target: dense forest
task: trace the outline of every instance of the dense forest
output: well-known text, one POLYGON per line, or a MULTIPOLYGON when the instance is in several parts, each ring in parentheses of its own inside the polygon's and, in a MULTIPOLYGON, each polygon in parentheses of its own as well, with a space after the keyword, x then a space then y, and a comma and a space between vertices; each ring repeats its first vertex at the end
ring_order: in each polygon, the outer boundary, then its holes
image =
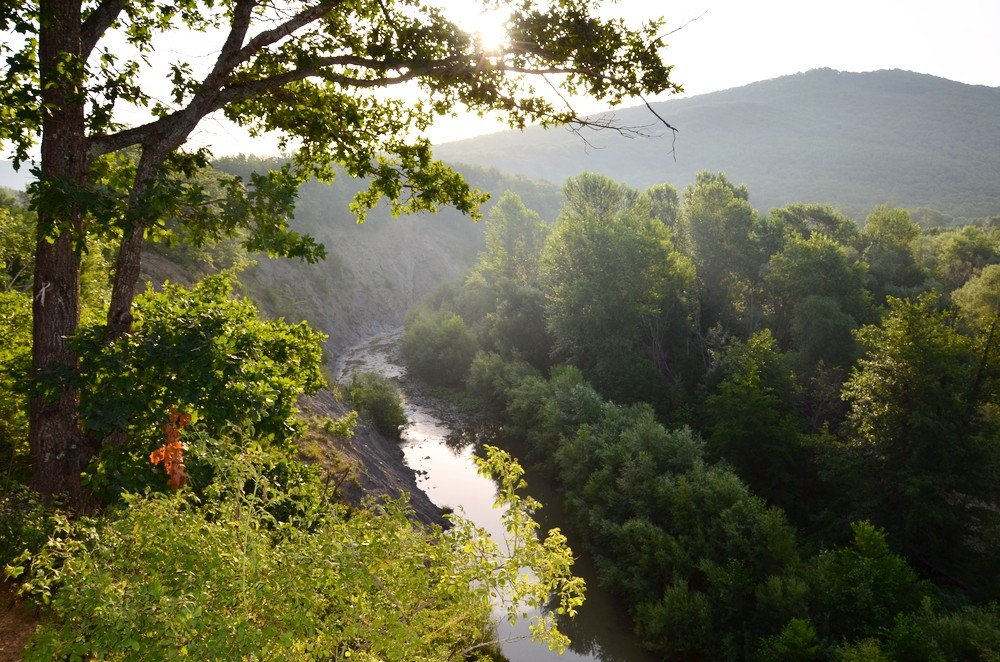
MULTIPOLYGON (((703 172, 683 193, 666 184, 639 191, 597 174, 569 178, 561 192, 494 173, 470 171, 488 187, 516 187, 491 201, 484 224, 423 229, 432 239, 455 229, 462 256, 483 249, 464 281, 438 290, 410 314, 402 347, 412 371, 470 401, 499 426, 495 441, 551 477, 605 584, 620 597, 644 646, 663 659, 988 659, 1000 641, 998 562, 997 299, 1000 282, 1000 229, 990 224, 922 229, 902 210, 878 206, 859 224, 828 206, 795 203, 761 216, 749 203, 750 191, 722 174, 703 172)), ((127 657, 135 646, 164 655, 183 649, 192 655, 341 656, 352 649, 384 657, 405 649, 420 657, 491 654, 490 603, 511 587, 510 562, 535 568, 537 605, 557 586, 570 614, 579 597, 561 538, 515 550, 513 562, 466 523, 459 534, 415 527, 402 504, 385 504, 374 511, 345 502, 341 488, 360 469, 330 447, 370 421, 392 436, 403 421, 390 388, 363 375, 335 390, 363 415, 315 416, 295 411, 297 399, 322 387, 328 341, 305 325, 265 319, 242 291, 270 306, 291 306, 260 262, 235 241, 158 244, 150 254, 187 276, 185 285, 164 285, 137 298, 133 333, 124 342, 102 346, 100 312, 107 304, 111 246, 95 240, 83 263, 83 326, 77 339, 82 426, 100 436, 126 426, 128 445, 106 448, 83 475, 98 517, 84 518, 23 488, 32 470, 26 428, 33 218, 22 194, 9 193, 0 204, 0 244, 3 248, 2 448, 6 469, 0 521, 3 561, 25 597, 45 607, 46 620, 27 652, 33 660, 98 651, 127 657), (420 615, 418 622, 392 620, 400 611, 420 615), (429 636, 442 621, 452 624, 446 636, 429 636), (318 558, 338 558, 335 568, 314 564, 318 558)), ((321 210, 346 191, 314 186, 303 191, 297 230, 315 233, 346 256, 311 275, 333 289, 369 277, 344 238, 348 228, 375 235, 396 229, 380 210, 360 229, 345 220, 323 227, 321 210)), ((518 473, 510 455, 486 458, 516 516, 510 529, 533 541, 532 503, 517 496, 518 473)), ((235 175, 265 162, 239 158, 219 165, 235 175)), ((553 646, 563 645, 556 618, 546 625, 553 646)), ((312 288, 299 269, 290 278, 312 288)))
POLYGON ((441 288, 409 315, 402 350, 410 368, 429 382, 467 391, 500 427, 498 437, 553 477, 606 585, 621 597, 645 646, 665 659, 992 659, 1000 644, 999 598, 1000 398, 1000 226, 922 229, 903 210, 876 206, 859 225, 828 206, 795 203, 761 216, 749 203, 749 190, 720 173, 701 172, 683 192, 662 184, 640 191, 593 173, 571 177, 563 187, 564 204, 551 224, 509 192, 494 206, 486 226, 486 248, 463 284, 441 288))

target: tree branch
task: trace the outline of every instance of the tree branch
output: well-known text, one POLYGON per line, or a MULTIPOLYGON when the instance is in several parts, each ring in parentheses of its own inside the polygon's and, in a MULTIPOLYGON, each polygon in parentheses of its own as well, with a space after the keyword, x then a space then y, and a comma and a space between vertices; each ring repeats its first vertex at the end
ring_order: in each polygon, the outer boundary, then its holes
POLYGON ((344 2, 344 0, 325 0, 300 12, 284 23, 272 29, 259 33, 237 52, 234 66, 247 61, 261 50, 290 35, 300 28, 322 17, 344 2))
POLYGON ((86 61, 103 35, 115 21, 124 8, 127 0, 103 0, 81 25, 81 58, 86 61))
POLYGON ((265 92, 273 91, 290 83, 314 76, 346 87, 363 88, 389 87, 407 82, 421 76, 446 74, 459 72, 464 64, 461 57, 448 58, 417 64, 412 62, 394 61, 381 62, 349 55, 318 58, 309 65, 267 78, 237 82, 227 85, 218 93, 213 110, 217 110, 230 103, 246 99, 265 92), (400 75, 369 78, 355 77, 339 74, 329 70, 336 66, 356 66, 379 72, 392 71, 401 71, 400 75))
POLYGON ((218 59, 212 71, 203 82, 203 87, 211 87, 213 82, 220 82, 230 75, 232 71, 238 63, 236 58, 240 51, 249 28, 252 18, 253 10, 256 4, 256 0, 237 0, 233 13, 230 31, 222 48, 218 59))

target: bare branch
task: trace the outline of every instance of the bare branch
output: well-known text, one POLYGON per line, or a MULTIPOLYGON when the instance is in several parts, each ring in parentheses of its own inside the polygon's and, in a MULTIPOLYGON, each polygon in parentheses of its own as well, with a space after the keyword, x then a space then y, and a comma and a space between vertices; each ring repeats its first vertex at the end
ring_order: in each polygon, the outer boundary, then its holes
POLYGON ((676 140, 679 130, 666 121, 651 105, 645 97, 640 95, 640 98, 650 113, 651 113, 665 126, 672 131, 672 143, 670 152, 675 162, 676 162, 676 140))
POLYGON ((706 10, 696 17, 690 19, 678 27, 666 32, 661 35, 656 38, 658 39, 662 39, 668 36, 676 33, 685 28, 691 24, 699 20, 709 13, 709 10, 706 10))

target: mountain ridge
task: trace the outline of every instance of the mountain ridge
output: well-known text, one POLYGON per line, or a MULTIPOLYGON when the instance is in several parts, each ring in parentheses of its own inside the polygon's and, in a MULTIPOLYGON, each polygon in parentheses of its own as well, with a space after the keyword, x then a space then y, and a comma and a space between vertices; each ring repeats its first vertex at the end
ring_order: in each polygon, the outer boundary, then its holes
MULTIPOLYGON (((816 69, 711 93, 653 103, 652 108, 680 131, 674 136, 629 140, 610 132, 584 132, 590 146, 570 131, 532 127, 522 132, 501 132, 435 146, 437 156, 451 162, 489 165, 506 172, 556 182, 584 170, 599 172, 641 188, 666 181, 680 188, 690 183, 699 169, 724 170, 734 179, 748 184, 754 204, 763 209, 798 201, 828 203, 858 218, 878 203, 887 203, 910 208, 929 207, 956 219, 1000 214, 1000 88, 968 84, 897 69, 860 73, 816 69), (676 137, 676 152, 669 152, 676 137)), ((617 122, 632 126, 649 125, 655 119, 643 105, 616 111, 617 122)))

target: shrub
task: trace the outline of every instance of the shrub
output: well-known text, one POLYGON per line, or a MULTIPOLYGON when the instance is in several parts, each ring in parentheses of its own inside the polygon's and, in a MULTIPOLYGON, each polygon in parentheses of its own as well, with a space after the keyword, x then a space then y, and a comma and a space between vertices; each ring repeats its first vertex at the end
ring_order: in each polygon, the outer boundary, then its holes
POLYGON ((414 374, 432 383, 449 386, 456 386, 462 383, 477 350, 475 338, 461 317, 446 310, 436 311, 418 309, 407 318, 405 333, 402 344, 402 351, 408 367, 414 374))
POLYGON ((31 299, 29 295, 14 291, 0 292, 0 466, 5 468, 0 480, 12 478, 26 478, 29 471, 29 455, 27 439, 28 427, 28 402, 27 391, 24 387, 30 370, 30 357, 32 337, 31 324, 31 299))
MULTIPOLYGON (((123 492, 166 488, 162 471, 150 467, 149 453, 164 444, 163 427, 172 409, 191 416, 182 441, 200 436, 231 447, 200 450, 229 456, 250 441, 288 449, 300 426, 295 405, 300 395, 321 389, 322 336, 303 323, 292 325, 280 320, 262 320, 252 301, 233 297, 231 280, 226 274, 209 277, 190 288, 167 284, 161 292, 148 292, 137 297, 132 332, 109 345, 102 341, 103 327, 85 328, 74 341, 81 358, 79 374, 81 420, 88 433, 100 439, 125 430, 129 440, 125 445, 108 444, 88 467, 87 478, 92 493, 111 501, 123 492)), ((185 459, 192 479, 200 475, 204 481, 210 480, 211 466, 196 467, 197 451, 185 459)))
POLYGON ((25 485, 18 483, 10 483, 5 486, 0 498, 0 570, 25 550, 34 551, 42 546, 53 530, 55 509, 47 508, 36 493, 25 485))
POLYGON ((930 586, 919 578, 902 557, 892 553, 883 530, 866 521, 852 523, 854 538, 851 545, 825 552, 814 558, 806 570, 811 587, 815 612, 823 617, 814 619, 821 633, 831 639, 860 639, 877 635, 893 626, 898 614, 907 614, 917 611, 926 597, 930 596, 930 586))
MULTIPOLYGON (((313 507, 314 525, 308 532, 296 523, 275 523, 265 509, 262 489, 248 495, 236 489, 204 503, 187 491, 143 497, 132 495, 102 519, 65 522, 62 532, 33 557, 24 587, 34 595, 51 595, 49 615, 27 649, 26 660, 75 659, 169 659, 186 656, 196 659, 418 659, 423 660, 488 659, 496 636, 491 624, 496 606, 512 620, 523 609, 539 609, 552 595, 560 612, 572 616, 582 599, 582 582, 568 574, 573 555, 557 529, 540 539, 530 513, 538 504, 513 493, 522 485, 522 470, 505 454, 489 449, 481 469, 499 482, 508 545, 497 545, 486 532, 458 519, 450 532, 413 527, 403 502, 388 502, 366 511, 327 502, 313 507)), ((532 621, 532 634, 556 650, 569 643, 557 629, 551 612, 532 621)), ((259 484, 254 457, 235 463, 237 482, 248 477, 259 484)), ((281 494, 276 484, 269 499, 281 494)))
POLYGON ((352 406, 364 416, 370 419, 378 430, 384 435, 396 438, 400 436, 401 428, 408 423, 403 408, 401 394, 391 381, 375 373, 365 372, 354 375, 344 390, 345 395, 352 406))
POLYGON ((500 415, 510 402, 510 391, 529 376, 538 376, 539 372, 526 362, 505 360, 502 356, 494 352, 478 352, 470 366, 466 380, 467 389, 478 398, 482 406, 494 415, 500 415))

